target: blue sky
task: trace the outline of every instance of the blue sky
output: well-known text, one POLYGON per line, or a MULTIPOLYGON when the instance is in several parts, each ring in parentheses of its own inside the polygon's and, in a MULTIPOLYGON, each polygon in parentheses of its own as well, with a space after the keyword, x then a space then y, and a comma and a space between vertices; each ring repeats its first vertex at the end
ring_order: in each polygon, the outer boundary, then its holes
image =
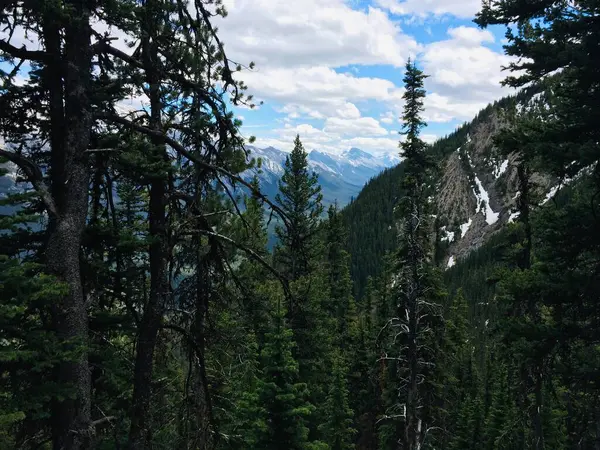
POLYGON ((488 103, 514 91, 499 85, 505 75, 500 68, 511 60, 502 51, 504 28, 480 30, 472 21, 480 6, 479 0, 223 0, 230 15, 218 24, 229 57, 245 65, 254 60, 256 68, 239 74, 249 87, 249 92, 265 103, 256 110, 240 109, 236 111, 244 122, 243 131, 246 136, 255 135, 259 148, 271 145, 288 151, 297 132, 307 148, 339 153, 353 146, 376 154, 397 152, 399 119, 402 109, 402 88, 403 66, 410 55, 429 76, 426 82, 427 96, 425 117, 429 125, 423 133, 425 140, 432 141, 452 131, 457 125, 469 120, 488 103))

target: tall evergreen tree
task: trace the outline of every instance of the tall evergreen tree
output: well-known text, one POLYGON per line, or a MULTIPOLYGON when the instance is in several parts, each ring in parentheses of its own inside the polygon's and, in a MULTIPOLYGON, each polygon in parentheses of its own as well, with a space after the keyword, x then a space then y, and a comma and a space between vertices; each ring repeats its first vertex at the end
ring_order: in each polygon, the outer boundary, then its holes
POLYGON ((286 323, 284 307, 278 298, 270 329, 265 336, 265 345, 261 353, 261 358, 263 375, 259 387, 259 398, 266 412, 266 420, 268 427, 266 434, 260 441, 258 447, 267 450, 274 450, 284 448, 303 450, 308 448, 308 435, 307 418, 313 412, 314 408, 308 401, 308 392, 306 384, 301 382, 299 378, 299 366, 293 355, 293 349, 295 345, 292 331, 286 323))
POLYGON ((350 277, 349 264, 350 256, 346 250, 346 231, 340 214, 336 205, 330 205, 328 212, 328 220, 326 224, 326 249, 325 270, 327 275, 329 287, 328 298, 324 307, 324 313, 335 319, 337 328, 335 335, 336 345, 346 350, 354 349, 357 332, 357 316, 356 305, 352 293, 352 282, 350 277))
MULTIPOLYGON (((324 404, 329 378, 330 359, 335 318, 326 313, 328 285, 325 273, 320 269, 323 262, 323 244, 321 236, 322 227, 320 222, 323 210, 321 188, 316 174, 309 171, 307 155, 298 135, 294 142, 294 149, 286 159, 276 199, 286 217, 285 226, 276 227, 276 234, 280 241, 274 251, 275 265, 290 282, 289 306, 286 308, 290 327, 297 345, 294 355, 299 365, 300 377, 308 386, 311 404, 324 404)), ((311 432, 310 439, 315 441, 319 436, 318 425, 323 422, 323 417, 313 414, 309 426, 311 432)))
POLYGON ((441 308, 438 303, 440 292, 432 261, 432 244, 429 239, 430 215, 427 209, 427 186, 429 174, 433 165, 426 151, 428 146, 419 138, 421 129, 426 125, 421 116, 425 94, 424 85, 425 76, 410 60, 406 63, 403 126, 404 140, 401 144, 401 154, 405 159, 405 177, 403 182, 406 195, 400 202, 398 209, 401 222, 396 271, 392 278, 396 297, 394 313, 385 326, 388 337, 385 360, 392 361, 395 366, 394 378, 396 399, 385 419, 403 422, 403 436, 397 436, 398 447, 407 450, 416 450, 422 447, 434 420, 431 411, 435 390, 433 377, 436 358, 435 329, 441 325, 441 308))
POLYGON ((355 448, 353 443, 356 430, 352 428, 353 420, 353 412, 349 404, 349 396, 347 373, 347 361, 338 353, 333 359, 332 378, 325 404, 323 405, 325 421, 320 427, 326 442, 331 450, 350 450, 355 448))
MULTIPOLYGON (((276 229, 276 234, 280 242, 276 250, 278 260, 284 274, 291 280, 296 280, 302 276, 308 275, 314 266, 318 244, 317 236, 319 221, 323 212, 321 188, 316 174, 309 171, 307 156, 298 134, 294 141, 294 148, 290 155, 286 156, 284 167, 284 172, 279 183, 279 192, 276 199, 289 220, 285 227, 279 225, 276 229)), ((290 312, 293 316, 294 308, 290 312)))
MULTIPOLYGON (((600 160, 598 128, 595 124, 600 114, 598 99, 600 79, 598 41, 600 35, 595 22, 600 10, 599 4, 593 1, 566 2, 546 0, 530 4, 515 0, 493 0, 484 3, 476 21, 482 27, 499 24, 507 27, 507 54, 517 57, 509 67, 513 74, 504 81, 515 88, 531 84, 544 90, 541 96, 542 105, 530 114, 519 117, 499 138, 506 147, 523 149, 525 166, 521 165, 519 174, 521 181, 529 168, 550 173, 561 181, 593 174, 590 179, 580 184, 569 206, 571 217, 578 217, 573 222, 566 219, 555 203, 545 208, 536 224, 523 208, 529 199, 522 197, 520 231, 523 238, 518 244, 522 258, 519 268, 510 272, 505 279, 504 287, 516 307, 510 352, 528 361, 527 367, 521 367, 520 379, 519 410, 529 412, 531 426, 526 428, 521 435, 531 435, 531 448, 549 448, 551 444, 546 441, 546 431, 560 427, 543 424, 551 415, 551 408, 543 407, 551 397, 544 396, 549 361, 557 361, 552 355, 558 350, 561 363, 575 353, 572 348, 588 347, 581 354, 591 355, 597 334, 587 332, 587 322, 599 320, 596 309, 585 300, 597 286, 586 285, 585 294, 574 284, 574 280, 592 276, 599 270, 596 233, 583 231, 598 226, 597 214, 600 179, 597 175, 600 160)), ((579 362, 572 358, 570 369, 563 372, 562 385, 570 387, 564 396, 571 406, 573 398, 579 398, 585 406, 579 411, 593 421, 598 411, 578 394, 582 392, 597 392, 597 385, 579 384, 579 362)), ((598 446, 598 433, 585 427, 569 430, 571 445, 598 446)), ((600 366, 586 362, 584 372, 598 374, 600 366)), ((567 428, 573 425, 573 421, 567 421, 567 428)), ((577 415, 573 409, 568 415, 577 415)))

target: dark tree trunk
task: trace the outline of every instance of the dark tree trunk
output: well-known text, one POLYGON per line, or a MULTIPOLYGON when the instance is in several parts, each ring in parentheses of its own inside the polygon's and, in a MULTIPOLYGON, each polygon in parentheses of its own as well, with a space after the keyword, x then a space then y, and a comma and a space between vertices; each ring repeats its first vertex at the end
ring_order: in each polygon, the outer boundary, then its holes
POLYGON ((209 304, 209 267, 205 255, 201 254, 202 243, 199 237, 196 241, 198 255, 197 260, 196 288, 197 292, 196 301, 196 312, 194 322, 192 326, 192 335, 197 345, 197 349, 189 349, 193 352, 199 352, 194 356, 195 364, 191 367, 193 380, 192 392, 194 409, 193 414, 196 430, 196 435, 193 442, 196 449, 205 450, 212 448, 211 429, 211 409, 206 374, 205 362, 206 320, 209 304))
MULTIPOLYGON (((168 252, 169 254, 166 214, 167 175, 162 172, 161 164, 166 160, 166 147, 160 139, 152 138, 151 160, 154 163, 150 177, 149 222, 150 245, 149 252, 150 274, 150 293, 139 328, 134 374, 134 385, 129 443, 129 449, 149 449, 151 441, 150 418, 150 407, 152 391, 153 363, 154 355, 167 297, 170 289, 168 278, 168 252)), ((147 83, 149 87, 150 109, 150 119, 149 128, 162 132, 160 80, 157 71, 159 62, 157 50, 154 41, 156 37, 155 14, 158 3, 151 0, 146 2, 142 27, 142 54, 147 83)))
POLYGON ((418 411, 419 394, 418 389, 418 353, 417 342, 419 330, 418 329, 418 300, 420 289, 420 285, 418 269, 420 257, 417 240, 417 223, 420 218, 417 200, 417 192, 412 193, 411 217, 407 218, 409 227, 408 232, 410 260, 410 277, 407 308, 409 316, 409 327, 408 350, 407 354, 410 373, 406 409, 406 426, 405 449, 410 450, 417 450, 420 438, 420 421, 418 411))
MULTIPOLYGON (((92 121, 89 97, 92 53, 90 43, 89 11, 85 2, 74 2, 68 5, 73 9, 71 19, 64 29, 64 64, 51 64, 47 67, 51 122, 51 166, 52 194, 57 207, 58 216, 51 219, 46 250, 46 262, 48 270, 68 286, 68 294, 53 306, 53 323, 59 340, 67 350, 78 349, 71 360, 60 363, 56 372, 58 383, 70 386, 74 393, 74 398, 54 402, 52 410, 52 440, 54 449, 82 449, 91 447, 93 432, 91 428, 91 386, 87 347, 88 335, 88 318, 80 272, 80 246, 87 213, 89 174, 86 153, 89 144, 92 121), (60 75, 64 73, 64 88, 60 75)), ((53 26, 50 18, 45 39, 50 51, 60 50, 57 28, 53 26)))
MULTIPOLYGON (((530 217, 531 193, 531 180, 530 182, 531 171, 528 165, 523 161, 518 168, 518 173, 519 185, 521 193, 519 201, 520 218, 524 226, 525 235, 522 261, 520 265, 525 270, 531 270, 532 247, 533 245, 532 233, 532 229, 530 217)), ((533 387, 535 399, 531 414, 534 436, 533 449, 538 450, 545 449, 542 414, 543 410, 543 361, 538 360, 543 357, 536 357, 537 361, 531 368, 528 375, 527 383, 533 387)), ((538 305, 535 297, 529 299, 529 303, 527 307, 535 324, 539 324, 541 320, 538 305)))

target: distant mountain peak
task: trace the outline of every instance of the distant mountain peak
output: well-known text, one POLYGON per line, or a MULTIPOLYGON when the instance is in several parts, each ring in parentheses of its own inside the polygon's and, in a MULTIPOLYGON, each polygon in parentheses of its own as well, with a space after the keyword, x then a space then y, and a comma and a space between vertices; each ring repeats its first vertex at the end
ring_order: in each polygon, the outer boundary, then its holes
MULTIPOLYGON (((360 190, 368 180, 375 176, 386 168, 396 164, 398 160, 389 159, 387 155, 375 156, 357 148, 353 148, 340 155, 314 149, 308 154, 308 162, 311 170, 319 174, 319 181, 323 189, 325 203, 330 204, 337 200, 340 206, 344 206, 352 197, 357 195, 360 190)), ((268 147, 263 149, 248 145, 252 157, 262 160, 261 169, 258 173, 261 183, 261 187, 265 189, 267 196, 274 197, 277 191, 279 178, 283 172, 283 166, 288 153, 273 147, 268 147)), ((254 168, 243 175, 249 178, 257 172, 254 168)))
POLYGON ((344 156, 350 159, 357 159, 361 158, 368 159, 376 159, 373 155, 355 147, 354 147, 349 150, 345 152, 344 151, 344 156))

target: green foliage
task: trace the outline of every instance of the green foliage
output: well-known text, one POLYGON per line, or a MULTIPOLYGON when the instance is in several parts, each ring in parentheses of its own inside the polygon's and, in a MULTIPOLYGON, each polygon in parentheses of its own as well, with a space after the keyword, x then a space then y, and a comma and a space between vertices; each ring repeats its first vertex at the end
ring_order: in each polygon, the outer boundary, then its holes
POLYGON ((299 382, 299 366, 292 353, 295 344, 292 331, 286 324, 284 308, 279 305, 275 312, 270 328, 265 337, 265 345, 261 352, 262 375, 260 380, 258 389, 260 402, 265 411, 266 420, 268 427, 264 437, 260 438, 258 447, 267 450, 273 450, 284 448, 303 450, 307 448, 309 430, 306 425, 308 416, 314 411, 314 406, 308 403, 308 392, 306 383, 299 382))
MULTIPOLYGON (((0 181, 10 181, 11 193, 0 198, 0 448, 150 448, 358 450, 392 449, 499 450, 597 448, 600 395, 600 238, 599 151, 600 91, 598 1, 494 0, 484 2, 477 24, 507 26, 507 54, 513 57, 508 85, 529 88, 486 107, 471 122, 430 146, 421 139, 426 77, 410 60, 406 67, 401 153, 405 161, 375 177, 346 209, 329 208, 324 218, 321 188, 298 135, 286 163, 275 202, 285 216, 276 219, 279 244, 272 255, 267 251, 270 201, 261 194, 258 177, 248 182, 237 176, 251 166, 228 100, 253 106, 243 83, 233 80, 229 61, 209 19, 227 13, 220 2, 149 2, 112 1, 83 11, 77 2, 7 3, 0 18, 3 27, 43 36, 39 51, 29 53, 4 43, 0 91, 1 164, 11 161, 19 167, 16 183, 0 166, 0 181), (463 147, 474 126, 509 120, 495 137, 492 152, 511 158, 517 167, 519 221, 503 228, 443 274, 437 266, 449 247, 430 238, 441 223, 433 223, 430 196, 448 156, 463 147), (553 200, 542 205, 534 182, 540 172, 563 184, 553 200), (112 30, 140 38, 127 57, 110 46, 112 30), (145 114, 123 113, 122 101, 143 94, 151 101, 145 114), (87 23, 109 23, 108 35, 86 40, 87 23), (71 262, 61 268, 63 249, 71 262)), ((500 195, 511 186, 499 184, 500 195)))
POLYGON ((307 155, 298 135, 294 142, 294 148, 291 154, 287 156, 284 166, 284 172, 279 183, 279 192, 276 197, 276 201, 280 204, 287 217, 288 222, 285 227, 280 225, 276 227, 276 234, 280 243, 276 250, 276 256, 284 272, 292 281, 309 274, 318 255, 316 234, 323 209, 321 203, 322 199, 321 188, 319 184, 317 175, 309 172, 307 155))
POLYGON ((340 355, 335 355, 332 370, 332 380, 324 407, 324 412, 325 422, 319 427, 324 436, 327 443, 332 450, 347 450, 354 449, 353 440, 353 435, 357 432, 352 428, 353 418, 353 412, 349 406, 346 363, 340 355))

